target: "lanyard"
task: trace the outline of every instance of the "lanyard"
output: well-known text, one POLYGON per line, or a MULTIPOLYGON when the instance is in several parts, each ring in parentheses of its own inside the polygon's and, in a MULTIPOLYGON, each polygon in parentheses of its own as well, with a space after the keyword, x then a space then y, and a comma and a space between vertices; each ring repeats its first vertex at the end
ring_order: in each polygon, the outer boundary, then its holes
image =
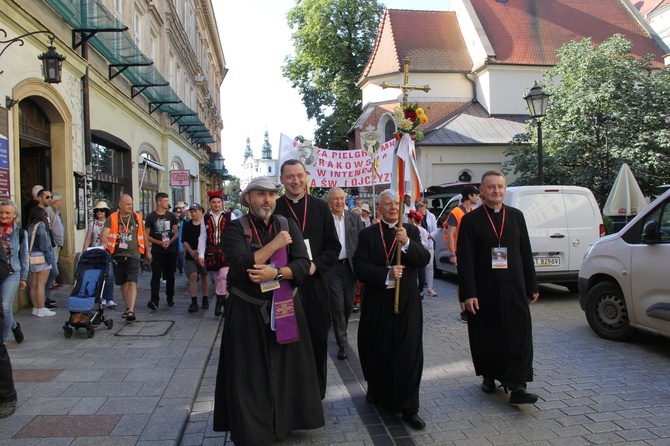
POLYGON ((132 215, 129 215, 127 220, 128 221, 124 223, 123 219, 124 218, 119 215, 119 218, 123 227, 123 232, 127 234, 130 233, 129 225, 132 215))
MULTIPOLYGON (((260 246, 263 247, 263 243, 260 237, 256 227, 251 218, 249 218, 249 222, 255 234, 257 239, 260 246)), ((272 223, 271 223, 266 232, 269 236, 272 230, 272 223)), ((252 240, 250 235, 250 244, 252 240)))
POLYGON ((501 226, 500 233, 496 230, 495 225, 485 205, 484 207, 485 211, 493 229, 495 235, 498 241, 498 247, 502 246, 501 245, 501 242, 502 236, 504 229, 506 217, 506 211, 505 207, 503 207, 503 211, 502 222, 501 226))
MULTIPOLYGON (((305 227, 306 223, 307 207, 307 200, 308 194, 304 194, 305 199, 304 208, 304 213, 301 228, 301 232, 304 236, 305 227)), ((298 218, 294 211, 288 198, 287 198, 285 194, 284 197, 293 216, 296 222, 298 222, 298 218)))
POLYGON ((389 266, 392 259, 395 254, 395 248, 397 241, 395 237, 392 245, 390 249, 387 250, 387 246, 385 240, 382 227, 383 222, 380 222, 379 225, 380 230, 381 238, 383 244, 386 260, 386 264, 387 268, 389 266))

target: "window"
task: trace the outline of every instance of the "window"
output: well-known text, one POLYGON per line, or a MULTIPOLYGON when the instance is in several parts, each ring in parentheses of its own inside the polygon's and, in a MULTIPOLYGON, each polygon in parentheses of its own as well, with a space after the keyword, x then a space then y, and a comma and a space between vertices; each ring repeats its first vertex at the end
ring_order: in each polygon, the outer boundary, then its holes
POLYGON ((123 0, 114 0, 114 14, 118 20, 123 21, 123 0))
POLYGON ((141 19, 140 14, 136 11, 135 11, 133 19, 134 29, 134 37, 135 43, 139 49, 140 48, 141 48, 142 37, 141 26, 141 19))
MULTIPOLYGON (((185 193, 185 188, 182 186, 172 186, 172 201, 173 205, 180 201, 184 201, 185 193)), ((183 170, 183 166, 178 162, 176 161, 171 164, 171 170, 183 170)))
POLYGON ((384 140, 381 142, 383 143, 390 140, 394 138, 394 133, 396 130, 396 126, 395 122, 391 119, 388 119, 384 127, 384 140))
POLYGON ((94 137, 91 144, 91 148, 93 180, 93 202, 101 201, 105 201, 111 206, 116 204, 121 194, 125 192, 131 193, 126 180, 130 177, 129 158, 129 152, 113 143, 102 138, 94 137))

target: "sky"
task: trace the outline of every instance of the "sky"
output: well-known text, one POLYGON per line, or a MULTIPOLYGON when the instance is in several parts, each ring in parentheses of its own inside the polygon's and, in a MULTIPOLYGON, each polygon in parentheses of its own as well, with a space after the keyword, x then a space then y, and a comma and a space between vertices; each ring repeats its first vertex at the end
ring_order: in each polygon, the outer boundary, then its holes
MULTIPOLYGON (((255 158, 260 158, 265 134, 267 130, 274 158, 278 158, 279 139, 282 133, 291 137, 302 135, 309 139, 313 138, 315 122, 308 120, 300 95, 282 75, 282 67, 286 56, 293 54, 291 31, 287 25, 286 14, 295 4, 295 0, 249 0, 232 2, 221 0, 212 0, 228 73, 221 86, 221 107, 224 128, 222 132, 222 154, 225 159, 225 165, 229 173, 240 176, 247 136, 255 158)), ((382 2, 387 8, 398 9, 446 10, 450 0, 387 0, 382 2)))

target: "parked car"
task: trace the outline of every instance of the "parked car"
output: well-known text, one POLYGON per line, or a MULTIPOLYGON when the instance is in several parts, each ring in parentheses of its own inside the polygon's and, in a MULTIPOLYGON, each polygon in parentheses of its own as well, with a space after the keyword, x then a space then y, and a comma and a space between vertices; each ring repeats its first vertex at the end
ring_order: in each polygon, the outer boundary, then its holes
MULTIPOLYGON (((573 292, 578 292, 577 279, 583 257, 589 244, 605 234, 604 224, 595 198, 589 189, 576 186, 519 186, 507 188, 504 203, 519 209, 524 213, 529 233, 538 281, 542 283, 554 283, 565 286, 573 292)), ((444 239, 444 229, 435 238, 435 271, 456 274, 456 268, 448 260, 448 253, 444 239)))
POLYGON ((654 201, 620 231, 594 242, 587 251, 579 273, 579 283, 580 305, 592 330, 603 338, 618 341, 624 341, 634 334, 637 329, 670 337, 670 283, 668 279, 670 254, 670 189, 654 201))

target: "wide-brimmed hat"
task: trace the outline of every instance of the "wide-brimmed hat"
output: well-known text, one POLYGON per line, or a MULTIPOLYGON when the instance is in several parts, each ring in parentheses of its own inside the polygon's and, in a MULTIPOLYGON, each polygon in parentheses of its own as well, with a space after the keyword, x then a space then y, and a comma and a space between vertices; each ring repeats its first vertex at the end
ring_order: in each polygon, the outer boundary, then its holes
POLYGON ((95 205, 93 209, 104 209, 108 210, 110 209, 105 201, 98 201, 96 205, 95 205))
POLYGON ((179 201, 175 207, 176 208, 184 208, 188 206, 188 204, 182 201, 179 201))
POLYGON ((363 203, 360 207, 361 211, 366 211, 366 212, 370 213, 370 208, 368 204, 367 203, 363 203))
POLYGON ((277 192, 280 190, 280 186, 276 185, 269 177, 265 176, 261 176, 256 178, 255 178, 250 182, 242 193, 240 199, 240 204, 243 206, 249 207, 249 205, 245 198, 245 194, 253 190, 260 190, 277 192))

